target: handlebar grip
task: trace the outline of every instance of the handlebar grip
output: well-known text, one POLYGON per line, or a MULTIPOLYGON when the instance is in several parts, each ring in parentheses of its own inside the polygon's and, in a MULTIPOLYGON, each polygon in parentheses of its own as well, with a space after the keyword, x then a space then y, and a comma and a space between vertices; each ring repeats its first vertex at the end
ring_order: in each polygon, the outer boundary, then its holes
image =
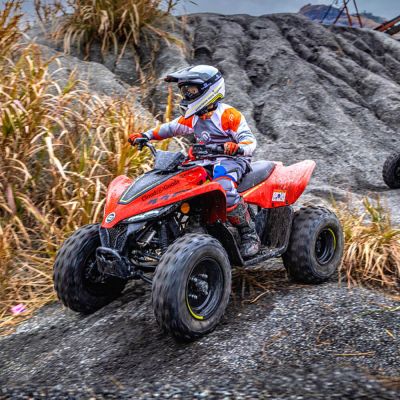
POLYGON ((140 150, 144 149, 143 148, 149 140, 150 139, 148 139, 144 137, 140 138, 135 139, 134 144, 135 146, 136 144, 139 150, 140 150))
MULTIPOLYGON (((225 154, 224 146, 223 144, 219 145, 215 144, 216 145, 209 145, 214 147, 211 149, 214 154, 225 154)), ((244 149, 239 147, 237 153, 235 154, 240 155, 244 155, 244 149)))
POLYGON ((211 145, 206 145, 205 148, 213 154, 223 154, 224 152, 224 146, 222 143, 221 145, 217 144, 209 144, 211 145))
MULTIPOLYGON (((225 153, 224 144, 195 144, 192 146, 193 150, 193 154, 199 156, 207 156, 207 154, 212 155, 224 155, 225 153)), ((236 154, 239 155, 244 155, 244 149, 239 147, 239 148, 236 154)))

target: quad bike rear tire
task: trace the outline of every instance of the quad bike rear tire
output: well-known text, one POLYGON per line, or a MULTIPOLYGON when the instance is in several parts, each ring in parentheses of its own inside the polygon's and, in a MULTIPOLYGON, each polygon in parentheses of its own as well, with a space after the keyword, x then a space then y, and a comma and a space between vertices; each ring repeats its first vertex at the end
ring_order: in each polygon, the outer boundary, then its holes
POLYGON ((54 286, 58 296, 65 306, 80 313, 89 314, 99 309, 109 303, 120 295, 125 285, 125 281, 118 278, 110 277, 102 278, 97 271, 97 267, 95 254, 96 250, 100 245, 99 228, 99 224, 90 224, 80 228, 70 237, 63 244, 56 257, 53 274, 54 286))
POLYGON ((387 186, 392 189, 396 189, 400 188, 400 153, 396 153, 389 156, 386 160, 383 166, 382 175, 383 175, 383 179, 387 186))
POLYGON ((342 229, 339 221, 335 214, 326 208, 313 206, 302 208, 295 213, 292 226, 292 229, 287 250, 283 255, 283 261, 290 279, 296 282, 303 283, 317 284, 327 281, 337 270, 341 262, 343 251, 344 241, 342 229))
POLYGON ((224 313, 228 303, 231 290, 231 268, 228 256, 221 243, 210 235, 202 234, 187 234, 174 242, 163 255, 158 266, 153 280, 152 297, 152 305, 157 322, 162 329, 182 341, 189 341, 194 340, 214 330, 224 313))

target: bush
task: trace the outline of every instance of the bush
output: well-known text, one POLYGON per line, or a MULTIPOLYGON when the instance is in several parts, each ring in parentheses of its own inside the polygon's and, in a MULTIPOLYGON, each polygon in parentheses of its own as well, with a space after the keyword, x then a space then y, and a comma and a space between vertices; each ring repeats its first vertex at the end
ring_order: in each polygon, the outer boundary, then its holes
POLYGON ((363 201, 364 211, 355 210, 348 207, 338 207, 336 211, 340 219, 343 226, 345 237, 345 251, 341 271, 345 274, 348 284, 350 285, 360 282, 389 289, 398 289, 400 286, 400 229, 392 224, 389 212, 385 210, 378 198, 374 203, 366 197, 363 201))
POLYGON ((146 42, 146 48, 150 51, 154 51, 158 46, 159 38, 164 39, 167 45, 174 43, 183 48, 183 43, 168 32, 159 28, 160 24, 167 20, 174 7, 178 4, 180 0, 69 0, 67 9, 61 7, 59 1, 54 1, 50 4, 42 4, 41 0, 36 0, 36 9, 40 20, 52 20, 51 16, 60 16, 60 10, 63 16, 55 19, 55 23, 52 29, 52 38, 57 42, 63 41, 65 53, 69 54, 74 46, 88 59, 93 44, 101 44, 101 54, 104 58, 110 52, 114 53, 115 58, 114 65, 117 65, 120 59, 124 54, 128 46, 132 49, 138 71, 141 75, 141 81, 145 84, 145 77, 140 66, 140 45, 146 42))

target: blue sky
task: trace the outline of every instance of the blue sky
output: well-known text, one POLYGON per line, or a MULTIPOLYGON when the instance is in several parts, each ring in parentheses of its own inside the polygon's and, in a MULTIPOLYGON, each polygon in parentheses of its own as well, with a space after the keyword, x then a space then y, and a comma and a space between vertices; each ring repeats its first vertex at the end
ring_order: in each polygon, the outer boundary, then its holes
MULTIPOLYGON (((309 3, 314 4, 325 4, 330 5, 333 0, 194 0, 195 5, 190 1, 186 0, 181 3, 179 10, 181 14, 185 10, 190 13, 199 12, 214 12, 224 14, 244 13, 254 15, 284 12, 296 12, 304 5, 309 3)), ((384 17, 388 19, 400 15, 400 0, 356 0, 360 11, 366 10, 376 15, 384 17)), ((25 9, 31 12, 32 8, 33 0, 25 0, 26 4, 25 9)), ((350 11, 354 12, 353 0, 350 0, 350 11)), ((342 0, 337 0, 338 4, 342 4, 342 0)), ((1 0, 1 4, 4 4, 4 0, 1 0)))

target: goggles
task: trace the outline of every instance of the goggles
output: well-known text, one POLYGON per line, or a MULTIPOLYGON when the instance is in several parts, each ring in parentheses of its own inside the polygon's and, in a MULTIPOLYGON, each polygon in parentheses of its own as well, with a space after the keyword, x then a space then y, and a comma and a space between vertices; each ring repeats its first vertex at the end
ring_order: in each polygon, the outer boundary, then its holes
POLYGON ((181 84, 183 85, 179 85, 179 87, 181 94, 185 100, 190 101, 191 101, 199 97, 202 93, 200 89, 200 85, 192 84, 181 84))

